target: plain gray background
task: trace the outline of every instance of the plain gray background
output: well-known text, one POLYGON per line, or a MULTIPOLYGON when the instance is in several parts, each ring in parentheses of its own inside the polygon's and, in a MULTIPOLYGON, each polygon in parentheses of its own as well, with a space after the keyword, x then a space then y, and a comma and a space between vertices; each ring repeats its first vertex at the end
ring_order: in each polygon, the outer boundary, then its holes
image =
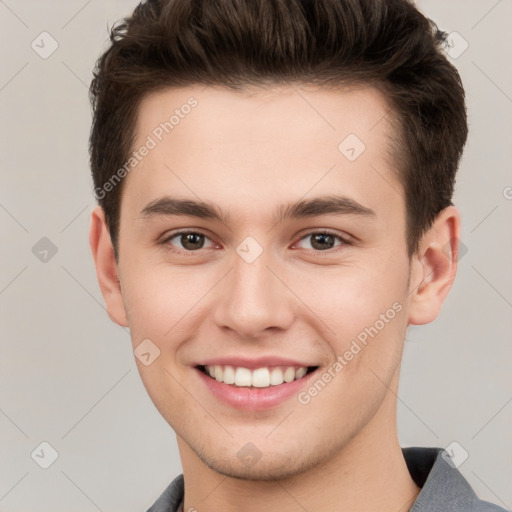
MULTIPOLYGON (((87 145, 91 119, 87 90, 95 60, 106 46, 108 26, 131 11, 137 2, 88 0, 56 1, 0 0, 1 75, 0 81, 1 143, 0 222, 3 237, 0 274, 1 345, 0 424, 3 451, 0 460, 0 510, 4 512, 34 511, 144 511, 181 470, 174 433, 157 412, 140 381, 127 331, 108 321, 97 282, 88 244, 89 215, 95 204, 89 175, 87 145), (59 456, 46 470, 40 466, 52 453, 42 442, 48 442, 59 456), (49 57, 52 44, 59 46, 49 57)), ((469 455, 459 468, 479 495, 508 509, 512 508, 512 380, 510 368, 512 357, 512 176, 511 171, 512 71, 511 0, 424 1, 418 5, 447 32, 456 32, 450 57, 461 72, 467 93, 471 133, 458 177, 455 203, 462 214, 462 241, 467 252, 461 256, 457 279, 439 318, 432 324, 408 329, 398 404, 399 432, 402 446, 454 446, 459 456, 469 455)))

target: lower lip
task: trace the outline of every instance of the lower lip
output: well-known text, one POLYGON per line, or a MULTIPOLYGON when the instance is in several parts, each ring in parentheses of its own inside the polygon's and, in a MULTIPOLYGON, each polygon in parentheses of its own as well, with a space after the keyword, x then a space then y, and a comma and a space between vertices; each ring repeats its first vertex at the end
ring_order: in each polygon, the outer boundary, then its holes
POLYGON ((259 411, 273 408, 279 405, 290 397, 298 394, 301 388, 303 388, 316 373, 318 369, 305 375, 301 379, 275 386, 270 386, 265 388, 243 387, 238 387, 220 382, 208 376, 196 367, 195 369, 200 377, 215 397, 234 408, 252 411, 259 411))

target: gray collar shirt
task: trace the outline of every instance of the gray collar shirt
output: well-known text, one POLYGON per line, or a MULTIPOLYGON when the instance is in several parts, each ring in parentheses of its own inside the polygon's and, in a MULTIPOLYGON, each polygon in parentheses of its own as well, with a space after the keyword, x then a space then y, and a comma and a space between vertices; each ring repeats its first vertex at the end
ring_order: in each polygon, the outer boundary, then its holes
MULTIPOLYGON (((451 462, 445 451, 441 448, 435 448, 411 447, 402 449, 407 466, 412 478, 421 490, 417 498, 409 512, 507 512, 506 510, 498 506, 479 499, 467 481, 451 462)), ((183 512, 184 481, 183 475, 179 475, 170 484, 147 512, 183 512)))

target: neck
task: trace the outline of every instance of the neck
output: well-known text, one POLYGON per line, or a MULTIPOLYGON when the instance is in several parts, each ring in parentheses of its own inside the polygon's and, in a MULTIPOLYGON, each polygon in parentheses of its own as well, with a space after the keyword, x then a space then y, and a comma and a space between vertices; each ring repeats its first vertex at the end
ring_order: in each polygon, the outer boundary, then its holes
POLYGON ((355 437, 340 451, 308 471, 279 481, 259 481, 235 479, 218 473, 205 465, 182 439, 177 438, 183 467, 185 487, 184 510, 236 512, 243 508, 244 512, 254 512, 264 510, 268 512, 290 512, 300 510, 321 510, 325 512, 361 512, 371 510, 382 512, 409 511, 420 491, 410 476, 400 447, 396 430, 396 398, 389 393, 378 412, 359 434, 355 437))

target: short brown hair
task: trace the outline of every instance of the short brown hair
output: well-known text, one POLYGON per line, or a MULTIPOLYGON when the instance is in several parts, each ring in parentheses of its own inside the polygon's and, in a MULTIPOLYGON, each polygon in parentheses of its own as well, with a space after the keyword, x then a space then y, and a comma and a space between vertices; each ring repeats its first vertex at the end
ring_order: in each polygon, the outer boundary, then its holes
MULTIPOLYGON (((138 5, 132 15, 110 30, 111 45, 97 61, 90 90, 94 118, 90 138, 90 161, 95 190, 102 190, 114 173, 124 165, 133 146, 138 107, 143 97, 156 90, 198 84, 219 85, 238 90, 250 85, 280 84, 292 82, 328 87, 361 82, 378 84, 392 106, 392 117, 398 120, 398 137, 397 172, 404 191, 407 215, 406 239, 409 257, 417 251, 419 240, 441 210, 451 204, 457 168, 467 136, 467 122, 464 92, 458 72, 445 56, 442 47, 446 36, 408 0, 148 0, 138 5)), ((116 256, 122 183, 97 197, 104 210, 116 256)))

